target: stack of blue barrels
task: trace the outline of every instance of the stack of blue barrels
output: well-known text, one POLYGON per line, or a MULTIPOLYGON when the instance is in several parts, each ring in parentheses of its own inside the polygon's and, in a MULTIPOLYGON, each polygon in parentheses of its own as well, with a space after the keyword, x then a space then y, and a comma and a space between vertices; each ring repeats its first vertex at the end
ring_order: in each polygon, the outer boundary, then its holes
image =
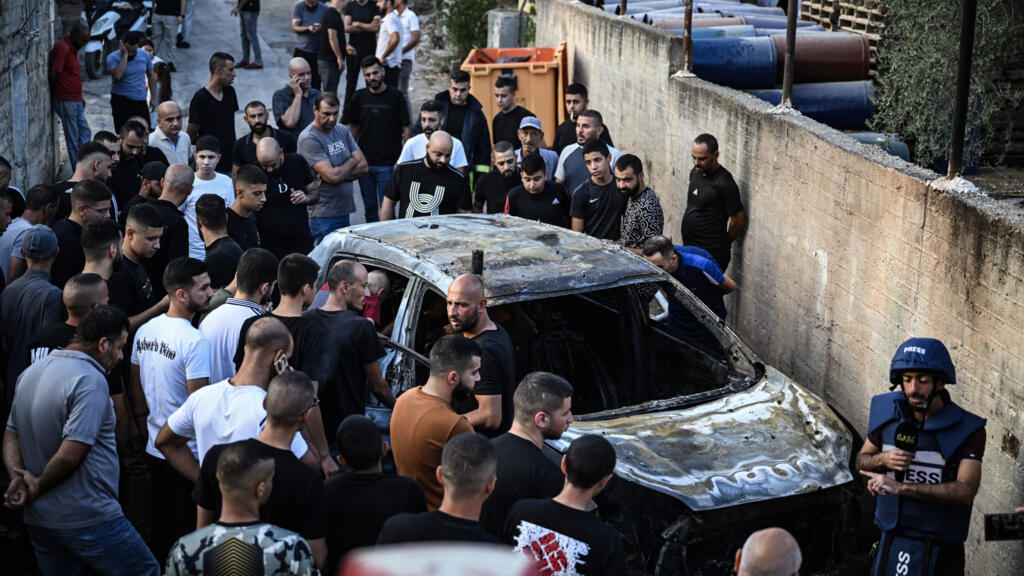
MULTIPOLYGON (((694 0, 691 29, 693 44, 693 72, 699 77, 717 84, 744 90, 773 104, 780 104, 785 52, 786 18, 784 11, 771 0, 757 0, 759 4, 741 3, 737 0, 694 0)), ((864 130, 873 113, 873 92, 870 77, 870 51, 868 39, 860 35, 842 32, 827 32, 818 24, 798 19, 792 104, 801 113, 824 124, 843 130, 864 130)), ((684 0, 636 0, 627 3, 626 15, 674 33, 683 34, 684 0)), ((607 12, 618 12, 618 3, 609 1, 603 7, 607 12)))

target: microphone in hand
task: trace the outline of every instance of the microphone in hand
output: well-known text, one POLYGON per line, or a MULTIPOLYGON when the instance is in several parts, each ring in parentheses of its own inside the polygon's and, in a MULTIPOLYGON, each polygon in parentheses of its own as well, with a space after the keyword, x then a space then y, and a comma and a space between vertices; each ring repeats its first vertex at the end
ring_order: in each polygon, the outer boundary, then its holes
MULTIPOLYGON (((914 422, 906 421, 898 425, 895 432, 895 440, 894 444, 897 449, 913 453, 916 452, 919 432, 918 426, 914 422)), ((895 478, 897 482, 903 483, 905 479, 906 471, 898 469, 895 473, 895 478)))

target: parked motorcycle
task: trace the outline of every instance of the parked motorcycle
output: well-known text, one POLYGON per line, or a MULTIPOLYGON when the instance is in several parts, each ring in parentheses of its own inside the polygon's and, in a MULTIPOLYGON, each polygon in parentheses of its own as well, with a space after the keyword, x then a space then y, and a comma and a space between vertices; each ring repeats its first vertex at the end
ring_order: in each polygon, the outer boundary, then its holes
POLYGON ((99 79, 106 71, 106 57, 119 48, 119 41, 128 31, 138 31, 148 36, 150 32, 150 24, 152 8, 151 0, 98 0, 87 5, 83 17, 90 27, 90 40, 83 49, 83 55, 86 74, 91 79, 99 79))

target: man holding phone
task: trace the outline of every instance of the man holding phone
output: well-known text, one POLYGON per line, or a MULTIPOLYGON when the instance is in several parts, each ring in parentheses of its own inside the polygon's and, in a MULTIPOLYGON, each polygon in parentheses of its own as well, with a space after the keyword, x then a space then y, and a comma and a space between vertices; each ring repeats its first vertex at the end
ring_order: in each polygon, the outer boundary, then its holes
POLYGON ((890 366, 891 390, 899 386, 902 390, 872 397, 870 409, 868 435, 857 459, 857 469, 868 479, 867 489, 878 497, 874 521, 883 534, 872 568, 872 575, 914 574, 963 575, 965 565, 964 542, 967 538, 973 502, 979 486, 986 438, 984 420, 953 403, 945 387, 956 382, 955 367, 945 346, 938 340, 930 338, 911 338, 899 346, 890 366))
MULTIPOLYGON (((318 0, 301 0, 294 5, 292 12, 291 29, 296 35, 296 44, 292 56, 304 58, 307 63, 313 64, 317 62, 320 45, 320 30, 321 22, 327 10, 327 5, 322 3, 318 0)), ((312 85, 319 90, 321 83, 320 73, 315 65, 311 68, 312 85)))

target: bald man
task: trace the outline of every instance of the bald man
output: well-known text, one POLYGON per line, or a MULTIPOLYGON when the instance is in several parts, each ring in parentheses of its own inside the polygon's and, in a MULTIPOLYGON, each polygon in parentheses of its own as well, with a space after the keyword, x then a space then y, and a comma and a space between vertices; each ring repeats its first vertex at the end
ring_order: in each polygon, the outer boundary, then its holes
POLYGON ((149 146, 159 149, 171 164, 188 164, 191 154, 191 140, 188 134, 182 131, 182 110, 174 101, 165 101, 158 106, 158 128, 149 135, 149 146))
POLYGON ((263 137, 257 144, 257 164, 266 175, 268 180, 264 208, 256 213, 258 231, 262 246, 275 255, 279 260, 292 253, 308 254, 313 248, 313 240, 310 230, 307 206, 314 205, 319 201, 319 192, 317 184, 308 165, 301 155, 285 152, 275 138, 263 137))
POLYGON ((288 66, 289 80, 287 85, 273 93, 272 106, 277 127, 295 134, 300 134, 313 120, 316 97, 321 91, 312 87, 312 73, 309 62, 300 56, 290 59, 288 66))
POLYGON ((403 218, 443 214, 468 213, 472 212, 472 200, 469 185, 465 176, 449 164, 453 148, 452 137, 447 132, 438 130, 431 135, 426 145, 426 155, 423 159, 402 163, 397 166, 385 189, 380 214, 380 221, 395 219, 395 206, 398 205, 398 218, 403 218))
POLYGON ((453 332, 471 339, 479 344, 483 352, 481 360, 480 379, 470 396, 464 400, 453 400, 453 408, 459 413, 465 415, 475 430, 493 438, 510 429, 514 411, 513 400, 516 370, 514 349, 509 336, 505 329, 490 319, 486 307, 485 287, 481 278, 474 274, 464 274, 455 279, 449 287, 447 297, 447 312, 453 332))
MULTIPOLYGON (((146 202, 158 210, 164 225, 159 248, 154 257, 141 261, 150 279, 163 279, 163 272, 168 262, 179 257, 187 257, 189 253, 189 227, 185 218, 179 209, 192 191, 195 175, 186 164, 173 164, 165 171, 163 188, 158 198, 149 198, 146 202)), ((158 299, 166 294, 162 282, 154 281, 152 284, 154 296, 158 299)))
POLYGON ((790 533, 780 528, 768 528, 753 533, 746 541, 742 549, 736 551, 734 571, 738 576, 797 576, 803 558, 798 543, 790 533))

